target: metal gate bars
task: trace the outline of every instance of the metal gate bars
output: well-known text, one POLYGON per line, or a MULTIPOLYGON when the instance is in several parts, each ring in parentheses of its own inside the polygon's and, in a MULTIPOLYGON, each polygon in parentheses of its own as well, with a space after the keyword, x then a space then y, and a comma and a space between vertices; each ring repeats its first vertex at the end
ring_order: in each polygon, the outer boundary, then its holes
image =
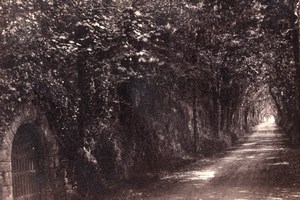
POLYGON ((41 180, 39 180, 39 171, 40 173, 39 164, 39 152, 37 146, 37 137, 33 127, 29 125, 24 125, 19 128, 17 132, 13 143, 12 156, 12 170, 13 192, 13 200, 41 200, 41 180))

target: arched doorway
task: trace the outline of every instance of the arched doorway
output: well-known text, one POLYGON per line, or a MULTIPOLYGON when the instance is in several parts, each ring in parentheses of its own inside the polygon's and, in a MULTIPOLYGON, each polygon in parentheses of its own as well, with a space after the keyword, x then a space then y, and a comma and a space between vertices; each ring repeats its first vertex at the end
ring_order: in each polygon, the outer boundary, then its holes
POLYGON ((0 134, 0 200, 47 200, 66 199, 66 190, 65 173, 64 168, 61 164, 59 154, 59 147, 54 133, 49 127, 48 122, 44 114, 37 108, 30 104, 26 104, 16 109, 17 115, 9 122, 7 127, 0 134))
POLYGON ((38 200, 42 199, 42 189, 44 186, 45 181, 45 177, 43 171, 43 155, 38 132, 34 125, 28 124, 24 124, 19 127, 14 138, 12 148, 12 174, 13 196, 13 200, 38 200))

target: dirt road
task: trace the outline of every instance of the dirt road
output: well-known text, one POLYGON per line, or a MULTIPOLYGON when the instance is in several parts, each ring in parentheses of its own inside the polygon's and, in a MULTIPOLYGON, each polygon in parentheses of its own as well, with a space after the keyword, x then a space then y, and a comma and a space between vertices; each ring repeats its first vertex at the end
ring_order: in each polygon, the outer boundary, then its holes
POLYGON ((164 177, 161 183, 150 189, 132 192, 135 194, 130 197, 126 197, 126 199, 168 200, 264 200, 275 200, 300 199, 300 149, 294 149, 287 147, 283 136, 275 124, 262 124, 257 126, 254 134, 249 137, 245 143, 230 151, 222 158, 217 159, 205 167, 195 164, 189 171, 174 174, 170 176, 164 177), (163 183, 173 183, 166 187, 163 183))

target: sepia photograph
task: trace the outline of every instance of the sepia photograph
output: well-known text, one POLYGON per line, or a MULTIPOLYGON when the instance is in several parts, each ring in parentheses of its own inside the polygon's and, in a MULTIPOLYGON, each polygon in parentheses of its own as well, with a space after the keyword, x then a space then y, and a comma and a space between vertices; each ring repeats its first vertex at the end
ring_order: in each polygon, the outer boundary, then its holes
POLYGON ((300 0, 0 0, 0 200, 300 200, 300 0))

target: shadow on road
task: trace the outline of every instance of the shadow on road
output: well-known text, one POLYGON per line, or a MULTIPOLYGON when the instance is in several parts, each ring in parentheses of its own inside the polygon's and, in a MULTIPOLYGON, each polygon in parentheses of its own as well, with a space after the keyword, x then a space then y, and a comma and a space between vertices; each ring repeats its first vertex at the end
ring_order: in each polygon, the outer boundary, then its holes
MULTIPOLYGON (((300 148, 289 148, 285 137, 275 124, 269 123, 265 123, 255 127, 253 134, 242 144, 236 148, 229 150, 224 157, 213 160, 202 160, 195 164, 188 171, 176 173, 162 178, 161 182, 154 186, 138 191, 132 192, 136 195, 128 196, 125 199, 156 199, 161 200, 186 199, 209 200, 207 199, 224 200, 253 200, 262 199, 273 200, 300 199, 300 148)), ((113 200, 119 198, 109 198, 113 200)))

